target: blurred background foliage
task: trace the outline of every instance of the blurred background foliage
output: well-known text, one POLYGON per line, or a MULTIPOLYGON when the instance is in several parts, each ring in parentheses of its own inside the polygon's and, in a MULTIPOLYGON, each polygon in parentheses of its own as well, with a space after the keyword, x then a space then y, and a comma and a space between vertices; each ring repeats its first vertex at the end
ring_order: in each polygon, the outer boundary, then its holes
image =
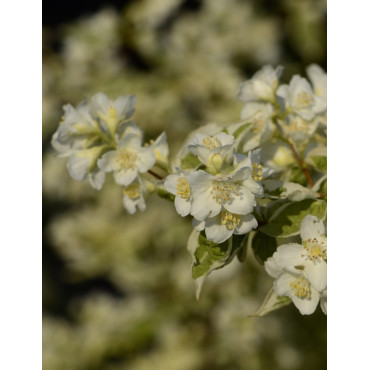
POLYGON ((120 95, 135 94, 139 98, 134 118, 150 140, 166 130, 170 147, 170 155, 174 155, 190 131, 209 122, 238 122, 242 104, 236 98, 240 83, 266 64, 286 66, 282 81, 288 81, 294 73, 303 73, 309 63, 318 63, 326 70, 326 0, 164 0, 100 1, 77 2, 75 7, 68 8, 62 3, 44 3, 43 28, 43 364, 44 370, 121 369, 139 370, 156 369, 171 370, 246 369, 309 370, 326 368, 326 318, 319 309, 313 316, 304 317, 293 307, 288 307, 262 318, 248 318, 262 302, 273 282, 250 254, 244 264, 235 261, 226 268, 211 275, 205 285, 200 301, 196 303, 190 269, 191 259, 185 247, 192 228, 189 221, 177 215, 172 204, 162 199, 149 198, 146 212, 130 216, 125 213, 122 204, 122 190, 109 179, 100 193, 68 177, 65 159, 57 158, 49 142, 62 115, 62 104, 75 104, 99 91, 104 92, 112 99, 120 95))

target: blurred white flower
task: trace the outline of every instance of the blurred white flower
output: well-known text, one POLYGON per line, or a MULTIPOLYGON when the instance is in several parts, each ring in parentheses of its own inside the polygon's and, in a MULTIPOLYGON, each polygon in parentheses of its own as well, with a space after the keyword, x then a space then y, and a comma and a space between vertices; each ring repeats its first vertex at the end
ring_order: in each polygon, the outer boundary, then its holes
POLYGON ((238 95, 238 99, 244 102, 260 101, 264 101, 273 103, 276 99, 275 94, 278 84, 279 79, 284 68, 280 66, 274 69, 271 65, 265 65, 261 70, 254 74, 252 78, 242 83, 238 95))
POLYGON ((315 115, 323 113, 326 109, 326 101, 316 96, 312 90, 312 88, 307 79, 295 74, 288 85, 282 85, 278 88, 277 93, 285 110, 289 112, 293 112, 297 114, 305 120, 311 120, 315 115))

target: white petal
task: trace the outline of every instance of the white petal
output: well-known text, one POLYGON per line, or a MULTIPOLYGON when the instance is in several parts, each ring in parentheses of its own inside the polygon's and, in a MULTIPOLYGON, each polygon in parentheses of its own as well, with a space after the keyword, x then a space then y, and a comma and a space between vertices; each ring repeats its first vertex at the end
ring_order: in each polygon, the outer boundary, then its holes
POLYGON ((138 172, 136 168, 132 169, 124 169, 117 171, 115 171, 113 175, 115 180, 118 185, 128 186, 129 185, 136 179, 138 172))
POLYGON ((184 199, 180 196, 176 196, 174 202, 176 210, 182 217, 187 216, 190 212, 191 206, 190 199, 184 199))
POLYGON ((134 112, 135 106, 137 100, 136 96, 132 95, 129 95, 125 96, 121 96, 116 99, 113 105, 117 112, 118 118, 120 120, 125 118, 129 118, 134 112))
POLYGON ((254 216, 250 214, 247 215, 241 216, 240 217, 240 223, 239 223, 234 231, 235 234, 240 235, 245 234, 249 232, 253 229, 255 229, 258 225, 258 223, 254 216))
POLYGON ((105 153, 97 162, 98 167, 106 172, 116 171, 120 169, 120 166, 116 160, 118 154, 116 150, 105 153))
POLYGON ((88 178, 91 185, 95 190, 101 190, 102 187, 105 181, 105 172, 101 170, 96 170, 89 174, 88 178))
POLYGON ((324 314, 327 314, 327 289, 326 289, 321 293, 320 304, 321 308, 324 314))
POLYGON ((270 276, 276 278, 283 272, 283 269, 276 263, 274 258, 273 257, 269 257, 265 262, 264 265, 265 269, 270 276))
POLYGON ((322 221, 315 216, 309 215, 307 215, 302 221, 300 231, 301 236, 302 240, 305 240, 317 238, 322 235, 325 235, 325 227, 322 221))
POLYGON ((191 215, 192 215, 199 220, 203 220, 209 217, 214 216, 220 213, 221 209, 221 205, 216 202, 212 197, 208 188, 205 192, 201 192, 193 193, 193 198, 191 208, 191 215))
POLYGON ((299 244, 295 243, 290 243, 288 244, 280 245, 277 250, 274 254, 274 258, 277 264, 281 266, 281 267, 290 271, 293 273, 299 272, 294 267, 304 264, 305 260, 303 256, 305 251, 303 246, 299 244))
POLYGON ((193 218, 192 224, 195 230, 200 231, 204 230, 205 226, 205 222, 204 220, 202 221, 196 220, 198 219, 193 218))
POLYGON ((86 178, 91 162, 91 158, 78 156, 78 153, 75 153, 71 155, 67 164, 67 168, 70 175, 73 179, 78 181, 82 181, 86 178))
POLYGON ((229 230, 226 226, 221 224, 220 221, 220 217, 217 216, 206 220, 205 232, 206 234, 207 239, 219 244, 223 242, 229 238, 233 233, 233 229, 229 230))
POLYGON ((164 184, 165 189, 172 194, 177 195, 177 190, 178 180, 182 177, 177 174, 172 174, 167 176, 165 181, 164 184))
POLYGON ((324 261, 318 261, 314 262, 310 260, 306 261, 304 271, 307 278, 314 287, 320 292, 324 290, 327 286, 327 263, 324 261))
POLYGON ((137 157, 137 166, 140 173, 142 173, 146 172, 153 167, 156 161, 156 158, 153 149, 148 147, 143 147, 137 150, 138 159, 137 157))
POLYGON ((241 196, 232 196, 232 199, 230 203, 226 203, 224 204, 224 208, 228 211, 232 213, 240 215, 244 215, 252 212, 256 202, 254 197, 245 187, 241 186, 239 191, 240 195, 241 196))
POLYGON ((311 298, 309 299, 304 298, 304 299, 298 297, 294 295, 291 296, 291 299, 302 315, 309 315, 313 313, 315 311, 319 301, 320 297, 320 296, 316 289, 311 286, 311 298))

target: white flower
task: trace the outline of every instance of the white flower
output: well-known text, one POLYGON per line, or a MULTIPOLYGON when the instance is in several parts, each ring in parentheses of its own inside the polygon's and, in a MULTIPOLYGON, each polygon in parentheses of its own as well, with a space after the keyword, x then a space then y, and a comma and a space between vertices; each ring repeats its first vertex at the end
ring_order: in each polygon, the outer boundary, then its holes
POLYGON ((149 147, 143 147, 141 138, 138 135, 129 133, 131 134, 124 135, 122 139, 118 142, 117 149, 104 154, 101 159, 98 160, 98 167, 106 172, 114 172, 114 178, 117 184, 127 186, 133 182, 139 173, 144 173, 154 166, 155 162, 155 155, 153 149, 149 147))
POLYGON ((320 304, 321 308, 324 313, 327 314, 327 289, 326 289, 321 293, 320 304))
POLYGON ((129 118, 134 112, 135 105, 137 100, 136 96, 131 95, 123 96, 118 97, 115 101, 111 101, 104 93, 96 93, 91 99, 90 104, 92 115, 99 118, 99 122, 103 131, 108 132, 113 136, 115 132, 119 129, 119 125, 125 120, 129 118))
POLYGON ((302 315, 307 315, 312 314, 315 310, 317 306, 320 299, 320 295, 318 291, 314 288, 306 278, 300 274, 293 274, 289 272, 282 272, 277 278, 274 283, 274 289, 279 296, 287 296, 291 299, 302 315))
POLYGON ((253 229, 255 229, 258 225, 257 221, 252 214, 240 215, 234 214, 229 212, 223 209, 217 216, 207 219, 203 221, 199 221, 194 218, 193 223, 194 228, 198 231, 205 229, 205 232, 207 239, 219 244, 223 242, 229 238, 233 234, 241 235, 249 232, 253 229))
POLYGON ((319 117, 316 117, 310 121, 305 120, 298 115, 294 114, 289 114, 284 121, 279 121, 279 125, 282 129, 285 136, 289 138, 296 144, 302 144, 307 142, 313 135, 315 133, 320 121, 319 117))
POLYGON ((139 176, 136 181, 132 183, 123 189, 123 204, 125 208, 129 214, 135 214, 138 208, 142 213, 146 208, 146 204, 144 198, 146 191, 143 181, 139 176))
POLYGON ((277 93, 278 97, 282 99, 282 103, 285 109, 291 112, 294 112, 306 120, 311 120, 315 115, 323 113, 326 109, 326 102, 324 103, 322 99, 317 97, 313 92, 311 86, 307 80, 308 79, 303 78, 298 75, 294 75, 289 84, 290 85, 282 85, 278 88, 277 93))
POLYGON ((190 213, 192 196, 191 198, 191 191, 189 183, 187 177, 186 173, 177 168, 177 173, 169 175, 164 182, 164 186, 168 192, 175 195, 175 207, 177 212, 182 216, 186 216, 190 213))
POLYGON ((76 108, 69 104, 63 106, 64 112, 63 120, 54 134, 51 143, 55 150, 62 156, 68 156, 77 151, 84 148, 88 139, 88 135, 99 133, 99 128, 97 123, 90 114, 90 109, 86 100, 79 104, 76 108))
POLYGON ((216 173, 220 172, 224 162, 229 162, 232 158, 233 153, 234 137, 225 133, 221 133, 216 135, 212 137, 199 133, 189 144, 188 148, 191 152, 197 156, 199 160, 209 168, 211 172, 216 173))
POLYGON ((168 167, 168 158, 169 150, 167 140, 167 136, 165 132, 164 132, 153 142, 152 142, 150 146, 154 151, 156 159, 156 162, 160 165, 166 168, 168 167))
POLYGON ((202 170, 190 173, 188 179, 192 193, 192 198, 191 213, 197 220, 201 221, 218 215, 223 208, 233 214, 243 215, 251 213, 256 203, 254 196, 242 182, 251 175, 251 168, 244 167, 229 175, 214 176, 202 170))
POLYGON ((311 284, 320 292, 326 288, 327 284, 327 243, 325 233, 324 223, 315 216, 309 215, 302 220, 300 233, 302 240, 302 244, 292 243, 280 245, 272 258, 276 264, 285 270, 295 273, 302 271, 311 284))
POLYGON ((272 66, 268 65, 262 68, 261 70, 254 74, 252 78, 242 83, 238 95, 238 99, 244 102, 260 101, 275 102, 275 93, 278 85, 278 81, 283 70, 283 67, 279 66, 275 69, 272 66))
POLYGON ((67 169, 70 175, 74 180, 81 181, 85 180, 89 173, 93 171, 93 174, 89 178, 91 184, 95 189, 100 190, 103 184, 105 179, 105 175, 102 175, 100 171, 96 168, 96 163, 98 159, 104 150, 104 147, 99 146, 77 151, 70 155, 67 165, 67 169))
POLYGON ((326 100, 327 96, 327 75, 325 71, 319 66, 316 64, 312 64, 307 67, 306 71, 309 78, 313 86, 313 90, 315 94, 316 95, 326 100))

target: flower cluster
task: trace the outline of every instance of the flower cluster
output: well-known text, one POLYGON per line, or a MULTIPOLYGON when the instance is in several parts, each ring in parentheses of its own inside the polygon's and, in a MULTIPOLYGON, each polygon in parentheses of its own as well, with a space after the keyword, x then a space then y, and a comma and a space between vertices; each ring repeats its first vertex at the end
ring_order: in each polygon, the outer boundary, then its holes
POLYGON ((95 94, 89 101, 85 100, 75 108, 70 105, 64 107, 65 115, 53 137, 52 144, 61 156, 69 157, 67 167, 71 177, 77 180, 88 179, 95 189, 101 190, 107 173, 112 172, 116 184, 123 187, 123 204, 129 214, 145 210, 147 196, 153 192, 173 202, 177 212, 183 217, 191 215, 194 229, 188 240, 188 249, 193 259, 192 274, 197 286, 196 295, 198 299, 204 279, 212 272, 230 263, 237 254, 241 261, 249 243, 258 261, 264 264, 267 273, 276 279, 273 289, 258 312, 262 315, 292 301, 303 315, 313 313, 319 301, 325 314, 327 293, 326 276, 326 240, 324 222, 326 215, 326 74, 318 65, 312 65, 307 68, 308 79, 294 74, 289 84, 278 84, 283 68, 266 66, 241 85, 238 97, 243 103, 240 122, 228 124, 209 124, 192 132, 170 164, 166 134, 162 133, 156 140, 145 143, 142 131, 131 119, 136 101, 134 96, 123 96, 111 102, 104 93, 95 94), (297 237, 300 232, 302 243, 284 243, 284 239, 297 237))
POLYGON ((313 215, 308 215, 303 220, 301 225, 300 234, 302 240, 302 244, 292 243, 280 245, 275 253, 265 262, 265 268, 269 275, 275 278, 274 289, 279 296, 288 296, 299 310, 303 314, 310 314, 314 312, 319 301, 321 298, 321 307, 324 313, 326 313, 327 281, 327 240, 325 234, 325 227, 322 221, 313 215))
POLYGON ((106 172, 113 172, 114 179, 117 184, 123 186, 123 203, 128 213, 135 213, 137 208, 142 211, 146 208, 144 197, 150 188, 150 181, 146 175, 155 164, 166 165, 168 161, 168 147, 165 133, 163 133, 152 143, 143 145, 143 132, 134 122, 129 120, 134 112, 136 97, 132 95, 122 96, 111 102, 104 93, 97 93, 89 101, 85 100, 75 108, 69 104, 64 106, 64 116, 52 139, 52 145, 59 154, 64 157, 69 157, 67 168, 70 175, 75 180, 82 181, 88 178, 92 187, 97 190, 101 189, 105 181, 106 172))
POLYGON ((268 169, 262 167, 260 163, 260 150, 249 152, 248 156, 235 152, 235 138, 225 133, 221 133, 213 136, 209 136, 198 133, 188 146, 189 151, 199 159, 199 166, 194 170, 188 171, 177 168, 177 173, 168 176, 164 184, 167 191, 175 195, 175 206, 178 213, 182 216, 190 214, 194 217, 193 222, 194 228, 199 231, 204 230, 208 240, 221 244, 233 234, 245 234, 257 227, 257 222, 252 213, 256 203, 255 197, 263 197, 263 189, 261 182, 269 173, 268 169))

